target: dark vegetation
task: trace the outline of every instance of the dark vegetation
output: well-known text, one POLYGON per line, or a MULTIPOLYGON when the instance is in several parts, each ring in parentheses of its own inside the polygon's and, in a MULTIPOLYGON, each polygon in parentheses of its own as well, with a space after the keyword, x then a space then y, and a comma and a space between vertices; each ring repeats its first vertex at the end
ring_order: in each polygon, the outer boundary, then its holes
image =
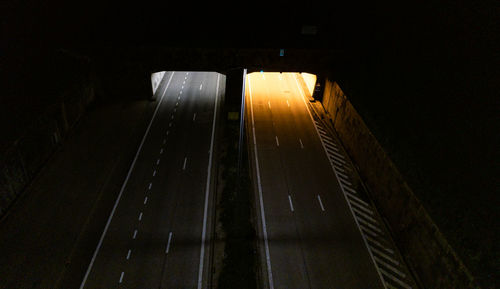
MULTIPOLYGON (((253 212, 252 185, 249 175, 249 166, 246 147, 246 137, 243 140, 241 156, 242 156, 241 169, 238 173, 238 165, 239 121, 226 119, 229 107, 237 107, 229 110, 238 110, 237 106, 232 105, 230 100, 222 111, 222 142, 219 154, 219 167, 222 171, 222 190, 218 190, 220 194, 218 207, 220 211, 218 215, 224 237, 223 241, 224 245, 223 264, 218 279, 218 288, 242 288, 257 288, 257 266, 256 233, 253 223, 253 212)), ((233 90, 229 88, 227 93, 231 96, 233 90)))

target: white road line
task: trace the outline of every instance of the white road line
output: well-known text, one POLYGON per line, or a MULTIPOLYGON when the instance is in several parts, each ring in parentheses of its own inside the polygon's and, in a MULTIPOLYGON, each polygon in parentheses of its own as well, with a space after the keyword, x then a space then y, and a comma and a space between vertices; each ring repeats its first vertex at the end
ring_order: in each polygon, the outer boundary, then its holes
POLYGON ((370 249, 374 251, 373 252, 380 256, 389 261, 395 265, 399 265, 399 261, 396 260, 392 258, 386 254, 376 248, 372 246, 370 246, 370 249))
POLYGON ((376 261, 379 263, 381 263, 385 267, 389 269, 393 272, 397 274, 402 278, 405 278, 406 276, 406 274, 398 270, 398 269, 391 265, 387 263, 383 260, 382 259, 377 257, 378 256, 374 256, 376 261))
POLYGON ((373 211, 352 200, 350 200, 350 204, 357 207, 362 210, 369 214, 373 215, 373 211))
MULTIPOLYGON (((181 90, 184 88, 184 85, 182 85, 181 90)), ((182 83, 185 84, 185 81, 182 83)))
POLYGON ((346 158, 342 155, 336 152, 332 151, 331 150, 331 154, 333 154, 337 156, 342 159, 344 159, 346 158))
POLYGON ((129 248, 126 258, 128 261, 130 259, 131 251, 129 248))
POLYGON ((322 211, 325 211, 322 201, 320 195, 317 195, 317 198, 318 200, 322 211))
POLYGON ((153 177, 156 176, 156 170, 154 170, 153 175, 153 177))
POLYGON ((166 133, 167 137, 169 134, 169 130, 167 130, 166 133))
POLYGON ((186 168, 187 161, 187 157, 185 157, 182 169, 185 170, 186 168))
POLYGON ((203 284, 202 280, 203 276, 204 258, 205 253, 206 233, 207 221, 208 207, 210 186, 212 162, 214 145, 215 133, 216 123, 216 119, 218 107, 218 100, 219 84, 220 74, 218 74, 217 79, 216 91, 215 95, 214 106, 215 106, 214 111, 212 127, 212 131, 210 148, 209 159, 207 170, 207 179, 205 193, 205 198, 203 220, 201 241, 200 258, 198 277, 198 284, 197 288, 201 289, 203 284))
POLYGON ((380 269, 383 274, 388 277, 392 280, 397 283, 401 286, 407 289, 411 289, 413 288, 409 286, 405 283, 394 277, 386 272, 385 270, 381 269, 380 269))
POLYGON ((163 144, 166 144, 166 139, 163 139, 163 144))
POLYGON ((102 234, 100 238, 91 260, 80 286, 80 289, 83 289, 94 263, 101 246, 110 224, 115 212, 124 190, 132 172, 145 140, 149 133, 149 131, 164 97, 173 76, 175 72, 172 72, 168 82, 155 110, 140 144, 133 161, 130 167, 126 177, 115 202, 102 234))
MULTIPOLYGON (((181 89, 180 94, 182 94, 182 90, 181 89)), ((180 99, 180 96, 179 97, 180 99)))
POLYGON ((349 179, 350 178, 346 175, 342 173, 338 172, 337 173, 337 174, 345 179, 349 179))
POLYGON ((156 162, 156 165, 159 165, 160 161, 160 158, 158 158, 156 162))
POLYGON ((152 182, 150 182, 148 188, 148 190, 151 190, 152 186, 152 182))
POLYGON ((194 113, 193 118, 192 120, 195 121, 196 117, 196 113, 194 113))
POLYGON ((163 148, 160 149, 160 154, 164 153, 163 152, 163 148))
POLYGON ((169 250, 171 242, 172 236, 172 232, 170 232, 169 235, 166 249, 165 253, 168 254, 169 252, 169 250))
POLYGON ((330 159, 334 159, 335 161, 339 162, 343 165, 347 163, 342 159, 337 156, 333 155, 330 155, 330 159))
POLYGON ((277 136, 275 136, 276 143, 279 148, 279 141, 277 136))
POLYGON ((290 105, 288 100, 287 98, 286 102, 288 106, 289 108, 290 106, 290 105))
POLYGON ((294 208, 292 202, 291 197, 292 196, 288 195, 289 204, 292 212, 294 212, 294 208))
POLYGON ((269 100, 268 102, 268 106, 270 110, 271 109, 271 105, 269 100))
POLYGON ((368 203, 364 201, 352 194, 348 192, 345 193, 350 197, 350 198, 355 199, 355 200, 369 208, 371 207, 368 203))
POLYGON ((299 137, 299 141, 300 143, 301 149, 304 149, 304 146, 302 141, 299 137))
POLYGON ((135 231, 134 229, 133 237, 131 238, 136 239, 137 233, 138 233, 137 228, 135 231))
POLYGON ((348 187, 344 188, 351 193, 354 194, 358 193, 353 189, 348 187))
POLYGON ((365 225, 381 234, 383 234, 383 233, 380 228, 377 227, 365 220, 357 216, 356 215, 356 220, 360 223, 365 225))
POLYGON ((202 90, 202 85, 204 84, 200 84, 200 86, 199 90, 202 90))
MULTIPOLYGON (((379 235, 368 228, 364 226, 361 223, 360 227, 362 230, 363 231, 368 234, 374 237, 378 237, 379 235)), ((363 235, 364 237, 364 234, 363 235)))
POLYGON ((174 108, 173 112, 175 113, 177 109, 178 108, 174 108))
MULTIPOLYGON (((382 285, 385 287, 384 279, 380 270, 380 269, 375 260, 373 254, 367 241, 362 231, 362 229, 358 221, 353 212, 352 207, 347 197, 344 186, 339 185, 344 194, 344 197, 347 203, 356 224, 357 225, 366 248, 376 269, 380 279, 382 285)), ((297 79, 297 75, 295 75, 295 81, 298 90, 302 97, 303 102, 309 115, 312 122, 315 123, 315 121, 310 110, 306 101, 304 93, 301 88, 299 84, 297 79)), ((335 166, 331 162, 332 170, 337 178, 337 175, 335 170, 335 166)), ((321 135, 316 124, 314 126, 318 135, 321 135)), ((327 154, 324 142, 322 142, 324 150, 326 155, 327 154)), ((325 137, 329 137, 326 134, 325 137)))
POLYGON ((146 196, 143 203, 145 205, 147 203, 148 199, 148 197, 146 196))
POLYGON ((141 211, 138 218, 139 221, 143 220, 142 219, 143 214, 141 211))
POLYGON ((178 102, 176 102, 175 106, 178 106, 178 102))
POLYGON ((171 117, 172 121, 174 119, 174 115, 172 113, 171 117))
POLYGON ((386 248, 379 242, 368 235, 364 236, 366 237, 368 241, 378 246, 387 252, 391 254, 394 254, 394 251, 392 249, 386 248))
POLYGON ((377 224, 378 224, 377 220, 375 220, 375 219, 360 211, 356 208, 352 208, 354 212, 360 216, 361 216, 366 219, 371 221, 372 223, 377 224))
POLYGON ((122 283, 124 275, 124 272, 122 271, 120 276, 119 283, 122 283))
POLYGON ((266 257, 267 273, 268 275, 269 289, 274 289, 274 284, 273 279, 272 270, 268 240, 267 229, 266 225, 265 214, 263 200, 262 186, 261 182, 259 165, 258 158, 258 153, 256 141, 255 127, 254 120, 253 105, 253 101, 251 89, 250 77, 247 78, 249 89, 250 107, 252 124, 253 138, 254 150, 255 162, 255 166, 257 178, 257 182, 259 197, 259 203, 261 216, 263 236, 264 242, 264 246, 266 257))
POLYGON ((341 177, 338 178, 340 182, 341 182, 345 185, 352 186, 352 183, 351 183, 343 178, 341 177))
POLYGON ((335 169, 342 172, 344 172, 346 171, 338 166, 339 165, 332 164, 335 169))
POLYGON ((170 122, 169 125, 170 128, 172 126, 172 122, 170 122))

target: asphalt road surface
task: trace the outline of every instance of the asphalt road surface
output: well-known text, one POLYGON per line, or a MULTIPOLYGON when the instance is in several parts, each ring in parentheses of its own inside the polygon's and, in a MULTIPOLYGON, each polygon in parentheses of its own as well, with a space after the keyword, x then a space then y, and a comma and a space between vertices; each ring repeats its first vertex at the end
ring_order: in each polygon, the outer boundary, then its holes
POLYGON ((257 187, 257 204, 260 227, 259 233, 262 240, 262 262, 265 266, 264 273, 269 288, 344 288, 354 289, 384 288, 370 255, 333 172, 306 106, 294 73, 252 73, 247 76, 246 93, 247 111, 250 116, 249 125, 252 129, 250 144, 254 144, 252 151, 257 187))
POLYGON ((218 73, 204 72, 167 72, 157 91, 159 105, 147 130, 105 229, 81 284, 81 288, 202 288, 207 284, 208 250, 207 243, 211 202, 211 169, 214 135, 214 122, 221 93, 225 85, 225 78, 218 73))

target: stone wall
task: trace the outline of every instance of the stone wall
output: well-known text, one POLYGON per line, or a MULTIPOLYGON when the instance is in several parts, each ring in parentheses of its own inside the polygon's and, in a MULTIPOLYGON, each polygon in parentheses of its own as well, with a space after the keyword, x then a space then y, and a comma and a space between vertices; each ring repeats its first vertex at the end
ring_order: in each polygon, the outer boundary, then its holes
POLYGON ((346 149, 358 167, 360 174, 370 191, 371 197, 392 230, 393 237, 406 261, 419 283, 425 288, 478 288, 472 276, 442 234, 386 153, 337 83, 326 79, 324 88, 322 103, 327 113, 328 118, 341 139, 346 149))

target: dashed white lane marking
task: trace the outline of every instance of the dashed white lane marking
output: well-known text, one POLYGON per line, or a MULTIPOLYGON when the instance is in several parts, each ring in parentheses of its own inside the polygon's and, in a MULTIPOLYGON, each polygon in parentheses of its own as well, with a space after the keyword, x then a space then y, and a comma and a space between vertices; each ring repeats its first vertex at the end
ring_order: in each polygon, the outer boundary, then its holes
MULTIPOLYGON (((184 85, 182 85, 181 90, 184 88, 184 85)), ((185 81, 182 83, 185 84, 185 81)))
POLYGON ((166 139, 163 139, 163 144, 166 144, 166 139))
POLYGON ((185 170, 186 168, 187 161, 187 157, 185 157, 183 165, 183 168, 181 169, 185 170))
POLYGON ((175 106, 178 106, 178 102, 176 102, 175 106))
POLYGON ((291 197, 292 196, 288 195, 289 204, 292 212, 294 212, 294 209, 293 204, 291 198, 291 197))
POLYGON ((290 105, 288 100, 287 98, 286 102, 288 106, 289 108, 290 106, 290 105))
POLYGON ((196 113, 194 113, 193 117, 193 121, 195 121, 196 117, 196 113))
POLYGON ((322 211, 325 211, 325 209, 322 202, 320 195, 317 195, 317 198, 318 200, 322 211))
POLYGON ((173 112, 175 113, 177 109, 178 108, 174 108, 173 112))
POLYGON ((153 177, 156 176, 156 170, 154 170, 153 175, 153 177))
POLYGON ((145 205, 147 203, 148 199, 148 197, 146 196, 143 203, 145 205))
POLYGON ((124 272, 122 271, 120 276, 119 283, 122 283, 124 275, 124 272))
POLYGON ((160 154, 164 153, 163 152, 163 147, 160 151, 160 154))
POLYGON ((107 221, 96 248, 92 256, 89 266, 88 266, 82 281, 79 288, 82 289, 85 287, 85 284, 88 277, 95 261, 98 253, 101 247, 106 234, 111 222, 124 190, 127 184, 136 162, 140 152, 141 152, 144 142, 148 135, 153 122, 158 111, 164 96, 168 88, 172 78, 175 72, 172 72, 166 86, 164 91, 157 105, 143 137, 129 169, 126 177, 122 185, 119 193, 107 221))
POLYGON ((277 136, 275 136, 276 143, 279 148, 279 141, 277 136))
POLYGON ((204 84, 200 84, 200 86, 199 90, 202 90, 202 85, 204 84))
POLYGON ((134 229, 133 237, 131 238, 136 239, 137 233, 138 233, 137 228, 135 231, 134 229))
POLYGON ((172 126, 172 122, 170 122, 169 125, 170 128, 172 126))
POLYGON ((271 109, 271 105, 269 100, 268 102, 268 106, 270 110, 271 109))
POLYGON ((142 219, 143 214, 141 211, 138 218, 139 221, 143 220, 142 219))
POLYGON ((302 141, 299 137, 299 141, 300 143, 301 149, 304 149, 304 146, 302 141))
POLYGON ((151 190, 152 186, 152 182, 150 182, 148 188, 148 190, 151 190))
MULTIPOLYGON (((182 94, 182 90, 181 89, 180 94, 182 94)), ((179 96, 179 98, 180 98, 180 97, 179 96)))
POLYGON ((169 250, 171 242, 172 236, 172 232, 170 232, 169 235, 166 249, 165 253, 168 254, 169 252, 169 250))
POLYGON ((126 258, 128 261, 130 259, 131 251, 129 248, 126 258))
POLYGON ((171 119, 173 120, 174 119, 174 115, 171 115, 171 119))
POLYGON ((158 158, 156 162, 156 165, 159 165, 160 161, 160 158, 158 158))

